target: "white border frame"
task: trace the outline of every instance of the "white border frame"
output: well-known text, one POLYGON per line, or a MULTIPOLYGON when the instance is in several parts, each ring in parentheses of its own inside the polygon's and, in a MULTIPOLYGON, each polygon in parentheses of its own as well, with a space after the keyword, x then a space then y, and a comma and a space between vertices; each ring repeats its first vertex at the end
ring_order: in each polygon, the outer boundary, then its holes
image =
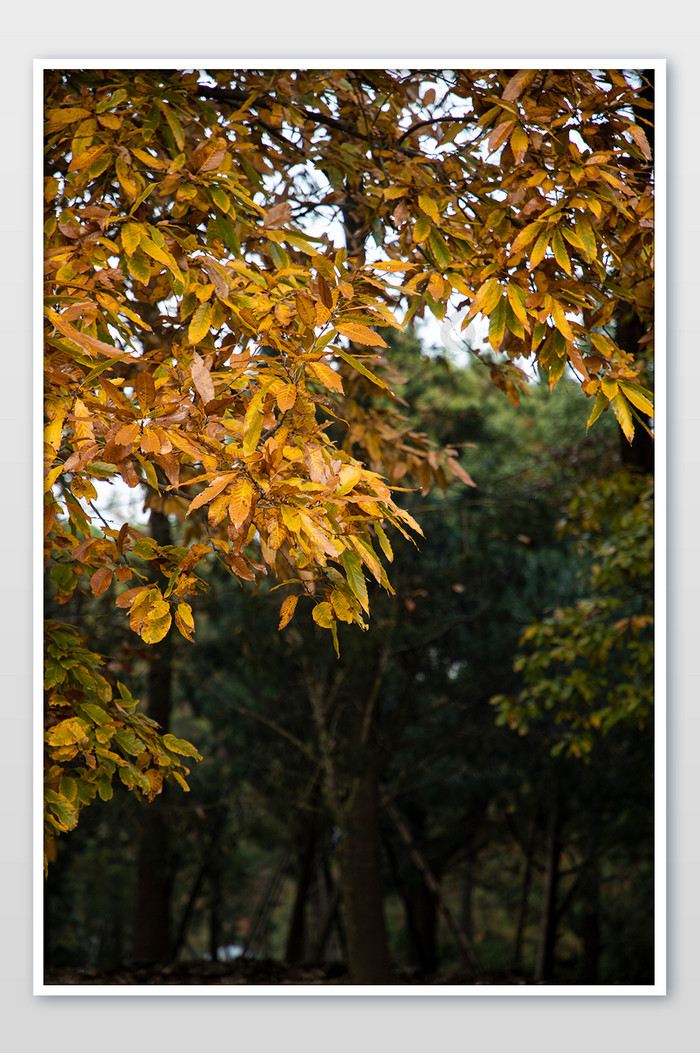
POLYGON ((211 996, 256 997, 260 996, 377 997, 451 996, 470 997, 666 996, 667 970, 667 851, 666 840, 667 774, 666 623, 667 541, 666 496, 667 421, 666 208, 667 164, 666 59, 630 58, 440 58, 344 59, 292 58, 235 60, 159 58, 34 59, 33 136, 33 408, 33 646, 33 892, 34 914, 33 943, 33 993, 42 996, 211 996), (551 985, 546 987, 510 985, 472 986, 459 985, 351 986, 345 987, 310 985, 195 985, 55 986, 43 984, 43 706, 42 665, 43 637, 43 579, 41 573, 43 546, 43 495, 41 487, 43 448, 42 419, 43 330, 42 325, 43 267, 43 73, 47 69, 96 68, 133 69, 162 68, 182 69, 217 68, 308 69, 348 68, 413 69, 501 68, 654 69, 656 74, 655 119, 655 331, 655 445, 656 451, 655 496, 655 982, 650 985, 551 985))

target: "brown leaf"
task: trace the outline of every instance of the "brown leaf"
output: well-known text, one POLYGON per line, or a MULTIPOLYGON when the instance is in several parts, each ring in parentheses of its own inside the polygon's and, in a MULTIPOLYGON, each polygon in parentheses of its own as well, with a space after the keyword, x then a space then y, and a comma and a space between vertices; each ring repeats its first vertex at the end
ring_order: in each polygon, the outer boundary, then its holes
POLYGON ((194 352, 191 370, 192 381, 203 402, 205 405, 216 397, 214 385, 209 370, 198 352, 194 352))
POLYGON ((93 593, 96 597, 99 596, 107 590, 112 582, 113 572, 109 567, 101 567, 93 574, 90 580, 90 585, 93 593))
POLYGON ((225 298, 229 296, 229 286, 228 281, 224 274, 222 267, 213 260, 206 257, 201 257, 198 261, 210 280, 214 285, 215 292, 218 297, 225 298))
POLYGON ((279 228, 291 221, 292 213, 291 205, 287 200, 274 206, 264 213, 262 226, 267 229, 279 228))
POLYGON ((503 92, 501 97, 503 101, 515 101, 526 87, 533 81, 538 71, 537 69, 528 69, 526 70, 519 70, 508 82, 503 92))
POLYGON ((151 374, 144 369, 139 372, 135 381, 135 390, 141 409, 145 411, 149 409, 155 402, 156 392, 155 383, 151 374))

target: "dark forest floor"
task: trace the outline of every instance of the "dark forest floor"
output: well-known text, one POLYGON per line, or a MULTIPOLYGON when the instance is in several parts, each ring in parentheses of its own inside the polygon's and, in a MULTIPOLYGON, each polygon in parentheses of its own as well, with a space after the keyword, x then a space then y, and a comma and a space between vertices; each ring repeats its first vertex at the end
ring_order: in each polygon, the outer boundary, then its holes
MULTIPOLYGON (((51 970, 46 973, 45 984, 50 986, 83 985, 113 986, 120 985, 299 985, 350 985, 346 968, 342 963, 306 964, 292 964, 271 960, 240 959, 228 963, 205 961, 181 962, 164 965, 126 964, 103 970, 84 968, 67 968, 51 970)), ((490 985, 526 985, 534 982, 524 975, 468 970, 453 970, 428 977, 407 971, 396 972, 392 983, 396 985, 463 985, 467 986, 490 985)))

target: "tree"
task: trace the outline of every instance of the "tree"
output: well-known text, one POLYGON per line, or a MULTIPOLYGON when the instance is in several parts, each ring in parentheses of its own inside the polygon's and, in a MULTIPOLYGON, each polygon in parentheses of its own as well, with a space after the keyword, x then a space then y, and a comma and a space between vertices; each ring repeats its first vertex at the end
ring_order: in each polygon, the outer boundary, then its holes
POLYGON ((514 668, 521 673, 524 686, 517 696, 498 696, 493 699, 501 721, 524 735, 532 725, 554 724, 547 729, 553 751, 588 758, 597 739, 619 724, 641 729, 651 721, 654 689, 653 608, 653 487, 650 477, 624 469, 606 478, 587 483, 572 499, 560 530, 577 538, 582 560, 580 595, 574 604, 558 607, 544 617, 532 622, 523 632, 514 668))
MULTIPOLYGON (((338 622, 365 626, 370 604, 365 574, 391 593, 385 565, 393 559, 387 526, 408 537, 421 529, 395 498, 399 485, 471 482, 454 448, 438 449, 410 426, 391 397, 392 371, 378 327, 400 328, 427 310, 442 321, 449 309, 488 319, 491 353, 477 355, 513 403, 529 388, 522 358, 556 385, 569 365, 576 371, 584 395, 594 400, 589 426, 611 405, 628 442, 652 408, 634 356, 605 331, 622 303, 650 330, 653 256, 653 181, 639 76, 616 70, 279 70, 215 70, 52 70, 46 72, 45 533, 51 593, 60 605, 78 589, 115 602, 144 642, 157 645, 174 628, 191 643, 195 632, 193 605, 205 586, 200 568, 216 559, 241 581, 256 582, 270 572, 286 590, 278 625, 290 623, 300 598, 311 605, 313 620, 338 640, 338 622), (116 480, 144 488, 148 507, 187 522, 183 545, 164 544, 125 525, 116 530, 100 516, 95 481, 116 480), (345 246, 334 244, 333 220, 344 232, 345 246), (335 421, 347 426, 343 439, 332 439, 335 421)), ((158 731, 119 684, 119 703, 76 628, 55 622, 48 629, 47 829, 49 854, 55 835, 76 826, 80 810, 98 793, 105 797, 115 771, 129 788, 153 798, 168 777, 187 787, 182 757, 198 757, 193 745, 158 731)))

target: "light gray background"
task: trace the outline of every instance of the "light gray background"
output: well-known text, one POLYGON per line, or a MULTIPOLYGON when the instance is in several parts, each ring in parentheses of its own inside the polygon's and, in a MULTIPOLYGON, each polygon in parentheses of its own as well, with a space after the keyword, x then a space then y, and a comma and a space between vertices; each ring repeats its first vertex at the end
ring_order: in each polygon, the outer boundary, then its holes
POLYGON ((608 0, 595 0, 570 8, 558 2, 472 4, 465 0, 427 4, 358 0, 343 4, 272 0, 247 7, 239 0, 191 3, 122 0, 106 7, 35 2, 9 5, 3 16, 0 163, 1 370, 0 457, 2 492, 0 587, 0 1001, 2 1033, 13 1053, 64 1052, 87 1044, 103 1053, 183 1053, 200 1048, 253 1050, 257 1053, 380 1053, 467 1050, 483 1053, 609 1053, 695 1053, 700 1016, 699 873, 700 648, 696 636, 700 589, 697 548, 700 496, 700 379, 694 371, 698 357, 698 193, 700 189, 698 57, 698 14, 684 0, 616 6, 608 0), (668 995, 664 997, 181 997, 32 997, 31 720, 31 273, 32 59, 105 58, 181 59, 197 56, 243 65, 258 58, 295 68, 307 57, 340 67, 346 60, 419 58, 439 63, 443 57, 540 59, 666 59, 668 91, 668 592, 668 842, 668 995))

